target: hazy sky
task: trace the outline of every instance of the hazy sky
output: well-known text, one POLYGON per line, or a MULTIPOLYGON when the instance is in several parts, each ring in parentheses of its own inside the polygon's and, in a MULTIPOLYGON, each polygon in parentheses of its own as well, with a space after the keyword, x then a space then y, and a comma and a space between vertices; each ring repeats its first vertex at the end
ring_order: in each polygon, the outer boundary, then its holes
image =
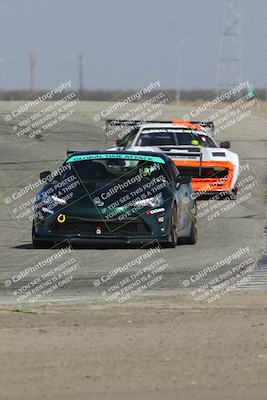
MULTIPOLYGON (((0 84, 4 89, 29 88, 29 65, 28 54, 30 49, 34 49, 36 54, 36 88, 50 87, 54 82, 68 76, 78 83, 78 54, 81 50, 85 56, 84 77, 85 87, 90 89, 105 88, 136 88, 139 82, 148 80, 155 75, 168 87, 176 87, 177 75, 177 62, 176 51, 177 45, 182 39, 189 38, 182 49, 181 80, 181 87, 185 89, 194 88, 215 88, 218 64, 218 55, 224 16, 224 0, 4 0, 0 0, 0 60, 0 84)), ((244 40, 244 73, 256 87, 265 85, 267 75, 264 60, 267 51, 264 37, 267 21, 265 9, 266 0, 242 0, 244 12, 243 22, 244 40)))

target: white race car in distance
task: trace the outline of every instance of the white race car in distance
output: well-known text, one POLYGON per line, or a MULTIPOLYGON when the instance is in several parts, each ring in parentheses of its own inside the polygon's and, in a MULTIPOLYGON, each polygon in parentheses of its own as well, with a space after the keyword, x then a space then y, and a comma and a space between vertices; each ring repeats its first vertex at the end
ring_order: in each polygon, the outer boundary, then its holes
POLYGON ((232 199, 236 198, 238 187, 239 158, 237 154, 229 150, 230 146, 230 142, 222 142, 219 146, 213 138, 214 122, 173 121, 169 122, 160 121, 150 122, 111 120, 107 120, 107 127, 112 126, 125 126, 129 131, 125 136, 116 141, 116 146, 109 150, 149 151, 163 151, 173 160, 181 175, 190 175, 192 178, 192 184, 194 191, 198 193, 197 197, 209 195, 210 196, 219 193, 232 199))

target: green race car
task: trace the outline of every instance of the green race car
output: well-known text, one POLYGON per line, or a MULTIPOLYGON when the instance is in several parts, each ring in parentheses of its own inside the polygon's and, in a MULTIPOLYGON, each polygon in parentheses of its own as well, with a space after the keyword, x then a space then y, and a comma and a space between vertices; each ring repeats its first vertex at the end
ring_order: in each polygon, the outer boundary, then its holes
POLYGON ((192 195, 191 178, 180 175, 171 159, 162 153, 139 152, 103 151, 73 152, 59 169, 60 173, 53 174, 49 171, 41 172, 40 177, 45 183, 43 187, 37 194, 35 200, 32 233, 32 240, 34 248, 47 247, 68 240, 71 244, 84 245, 91 247, 96 245, 105 247, 124 244, 146 244, 157 241, 169 247, 175 247, 178 242, 195 244, 197 239, 196 210, 196 203, 192 195))

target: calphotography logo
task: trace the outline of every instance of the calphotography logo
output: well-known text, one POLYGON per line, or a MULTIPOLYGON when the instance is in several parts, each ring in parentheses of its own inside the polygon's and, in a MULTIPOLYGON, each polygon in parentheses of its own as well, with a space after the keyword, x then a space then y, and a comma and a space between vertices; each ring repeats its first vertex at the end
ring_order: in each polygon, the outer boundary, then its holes
POLYGON ((73 115, 74 109, 77 105, 79 101, 79 97, 75 91, 73 91, 73 83, 69 80, 60 83, 50 90, 43 93, 32 100, 24 99, 26 102, 11 110, 11 114, 5 115, 5 120, 8 125, 8 127, 13 136, 15 141, 21 148, 25 148, 33 144, 35 139, 42 138, 51 132, 55 130, 58 125, 66 123, 73 115))
POLYGON ((104 206, 105 203, 102 201, 101 200, 99 197, 95 197, 93 200, 94 204, 98 207, 100 207, 104 206))
POLYGON ((156 290, 159 285, 162 285, 168 275, 171 271, 171 268, 166 260, 162 251, 159 247, 155 247, 134 258, 127 260, 127 262, 111 270, 94 280, 93 284, 94 286, 108 303, 113 302, 121 304, 125 302, 133 299, 137 296, 143 295, 146 291, 156 290))

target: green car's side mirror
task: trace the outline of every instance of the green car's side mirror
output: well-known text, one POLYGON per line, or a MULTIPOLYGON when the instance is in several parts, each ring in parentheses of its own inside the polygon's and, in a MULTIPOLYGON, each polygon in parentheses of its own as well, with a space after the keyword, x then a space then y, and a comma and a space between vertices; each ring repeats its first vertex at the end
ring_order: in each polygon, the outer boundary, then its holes
POLYGON ((47 177, 51 175, 51 171, 44 171, 40 173, 40 179, 42 180, 46 180, 47 177))
POLYGON ((176 180, 176 183, 183 184, 187 184, 191 183, 192 178, 191 176, 179 175, 176 180))

